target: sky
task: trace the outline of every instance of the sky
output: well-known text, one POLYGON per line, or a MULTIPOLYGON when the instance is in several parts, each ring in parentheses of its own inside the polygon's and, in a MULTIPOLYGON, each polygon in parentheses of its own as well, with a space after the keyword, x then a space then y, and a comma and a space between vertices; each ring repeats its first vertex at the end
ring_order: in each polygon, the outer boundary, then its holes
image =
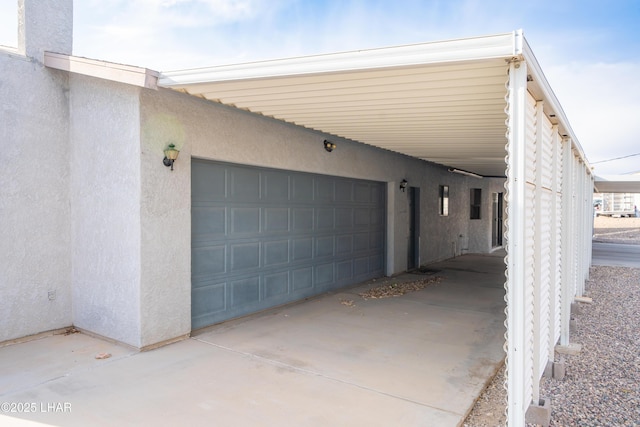
MULTIPOLYGON (((74 55, 145 67, 158 71, 166 71, 401 45, 502 33, 523 29, 524 34, 561 105, 579 142, 598 175, 640 172, 640 155, 612 161, 606 160, 640 153, 640 0, 269 0, 75 0, 74 5, 74 55)), ((0 0, 0 45, 17 46, 17 0, 0 0)))

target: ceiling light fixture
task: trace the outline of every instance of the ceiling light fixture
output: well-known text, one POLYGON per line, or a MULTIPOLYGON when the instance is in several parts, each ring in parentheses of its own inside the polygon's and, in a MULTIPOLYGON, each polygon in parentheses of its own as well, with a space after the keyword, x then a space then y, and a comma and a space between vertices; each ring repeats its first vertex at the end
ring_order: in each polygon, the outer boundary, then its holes
POLYGON ((336 148, 336 144, 333 143, 327 140, 324 140, 324 147, 326 151, 331 152, 336 148))
POLYGON ((459 174, 476 178, 483 178, 482 176, 474 173, 463 170, 458 169, 454 168, 449 168, 448 171, 452 173, 456 173, 459 174))

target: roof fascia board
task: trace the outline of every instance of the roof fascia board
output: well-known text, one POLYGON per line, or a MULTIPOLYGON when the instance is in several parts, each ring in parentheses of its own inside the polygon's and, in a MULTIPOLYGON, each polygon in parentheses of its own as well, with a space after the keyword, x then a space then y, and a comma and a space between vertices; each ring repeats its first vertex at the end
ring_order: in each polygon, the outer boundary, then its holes
POLYGON ((49 52, 44 52, 44 64, 48 67, 79 74, 151 89, 157 89, 159 73, 155 71, 144 68, 102 61, 62 54, 49 52))
POLYGON ((517 54, 516 32, 503 34, 385 48, 292 58, 196 69, 163 72, 159 80, 159 86, 176 88, 183 86, 202 83, 292 76, 344 72, 386 68, 416 66, 437 63, 446 63, 509 58, 517 54))
MULTIPOLYGON (((546 78, 541 67, 528 43, 524 37, 522 37, 522 54, 524 59, 527 63, 530 73, 542 92, 545 102, 549 104, 554 111, 561 128, 564 128, 566 134, 571 140, 573 149, 578 153, 580 158, 585 164, 589 164, 583 149, 579 143, 573 131, 561 105, 546 78)), ((590 170, 589 166, 587 169, 590 170)))

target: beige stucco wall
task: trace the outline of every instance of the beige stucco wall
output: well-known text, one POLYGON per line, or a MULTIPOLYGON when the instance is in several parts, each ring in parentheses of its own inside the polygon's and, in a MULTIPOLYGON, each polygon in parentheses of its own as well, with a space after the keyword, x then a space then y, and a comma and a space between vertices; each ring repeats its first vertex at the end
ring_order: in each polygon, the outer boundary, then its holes
POLYGON ((72 0, 20 0, 18 6, 19 45, 14 49, 0 49, 0 140, 2 144, 0 155, 2 182, 0 189, 0 216, 3 230, 0 244, 0 342, 68 326, 72 323, 71 300, 70 220, 69 187, 70 180, 69 149, 68 74, 47 69, 42 64, 42 51, 47 50, 71 53, 72 0), (48 20, 46 14, 55 10, 63 14, 56 23, 48 20))
POLYGON ((140 318, 141 232, 140 208, 141 192, 141 156, 139 147, 140 131, 138 87, 111 83, 103 80, 72 74, 70 78, 70 128, 71 148, 69 159, 71 166, 70 198, 71 212, 71 249, 73 294, 73 322, 75 326, 137 347, 141 346, 140 318))

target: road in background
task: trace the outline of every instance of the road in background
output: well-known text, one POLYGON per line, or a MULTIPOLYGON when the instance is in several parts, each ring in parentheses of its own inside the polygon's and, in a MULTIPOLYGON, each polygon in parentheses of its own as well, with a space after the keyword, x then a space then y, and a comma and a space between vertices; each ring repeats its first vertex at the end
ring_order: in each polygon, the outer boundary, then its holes
POLYGON ((640 268, 640 245, 593 242, 592 265, 612 266, 620 266, 640 268))

